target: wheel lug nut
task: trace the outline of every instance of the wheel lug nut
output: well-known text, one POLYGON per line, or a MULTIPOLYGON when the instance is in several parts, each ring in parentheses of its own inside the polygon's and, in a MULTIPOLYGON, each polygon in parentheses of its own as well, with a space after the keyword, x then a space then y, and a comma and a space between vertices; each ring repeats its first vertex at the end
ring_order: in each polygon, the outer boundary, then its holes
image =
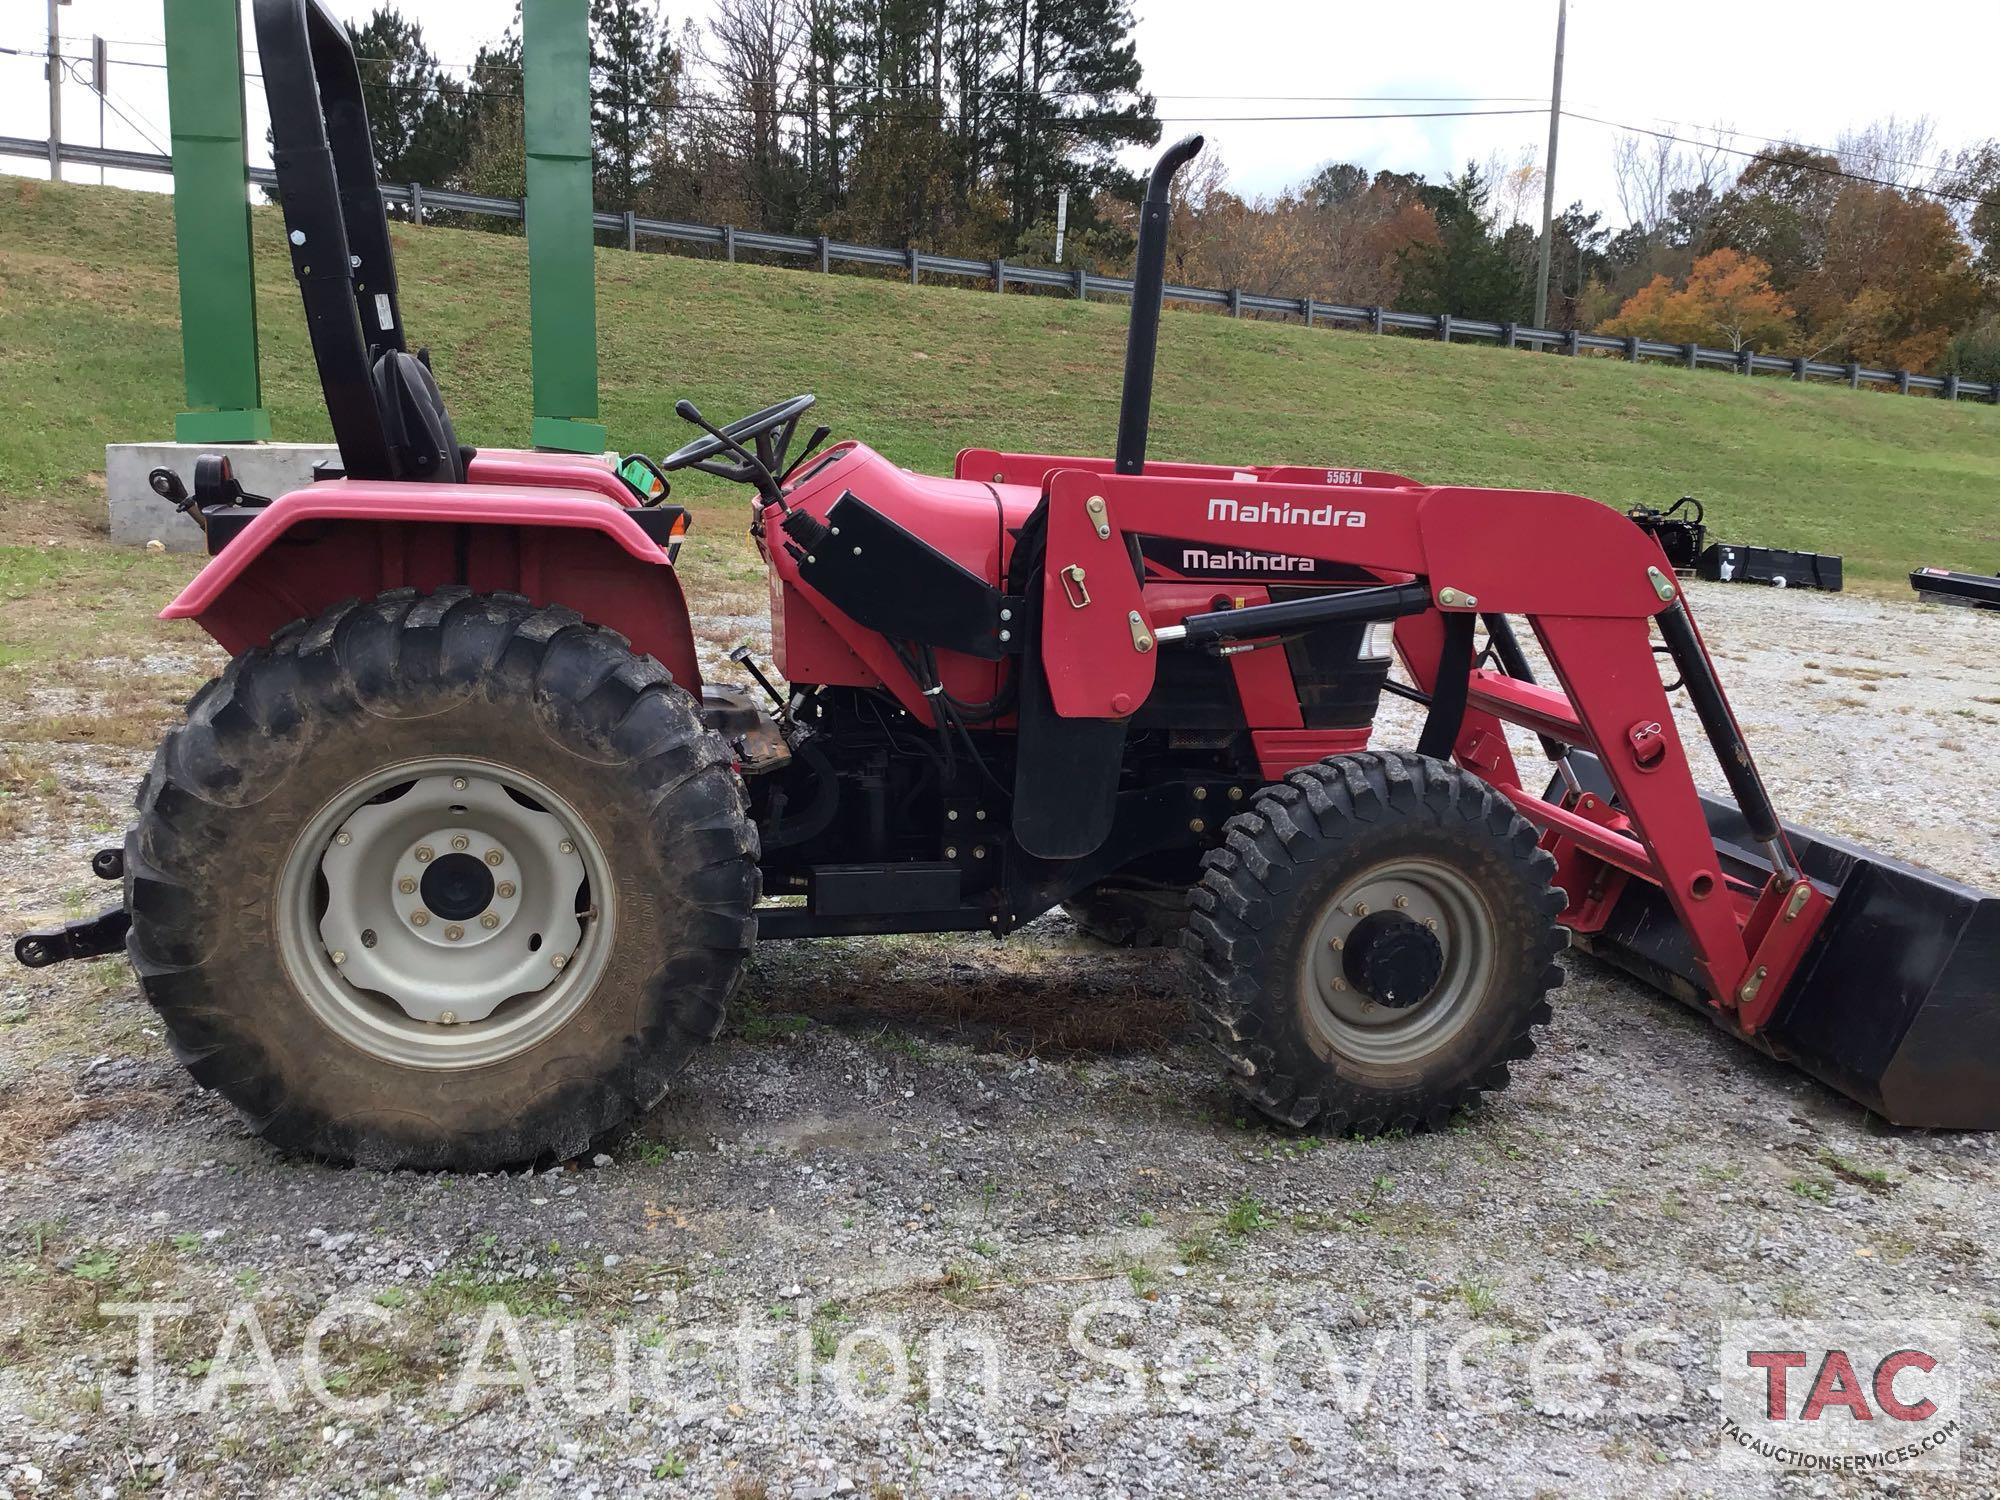
POLYGON ((567 855, 575 853, 575 846, 572 840, 564 839, 559 844, 559 848, 560 852, 567 855))
POLYGON ((450 1026, 459 1023, 455 1011, 447 1010, 440 1013, 438 1020, 438 1024, 450 1026))
POLYGON ((452 850, 462 852, 468 849, 470 841, 466 835, 458 835, 450 839, 452 850))
POLYGON ((504 855, 500 850, 494 849, 486 852, 484 861, 490 866, 497 867, 504 862, 504 855))
POLYGON ((352 839, 351 833, 347 831, 343 830, 336 835, 335 842, 339 845, 345 846, 350 844, 352 839))
POLYGON ((481 926, 486 929, 491 930, 498 926, 500 919, 497 914, 491 912, 483 913, 480 919, 481 926))
POLYGON ((513 882, 503 881, 496 886, 497 894, 503 898, 513 898, 516 893, 516 887, 513 882))
POLYGON ((1344 991, 1348 988, 1345 980, 1337 979, 1333 981, 1332 988, 1336 991, 1344 991))
POLYGON ((421 845, 414 851, 414 857, 418 863, 429 863, 434 857, 434 852, 429 846, 421 845))
POLYGON ((1369 908, 1366 903, 1358 902, 1354 909, 1354 915, 1359 918, 1369 915, 1369 908))
POLYGON ((1433 918, 1426 918, 1424 924, 1426 928, 1433 931, 1437 930, 1438 922, 1433 918))
POLYGON ((454 790, 464 791, 468 789, 469 782, 465 777, 459 776, 452 777, 451 785, 454 790))
POLYGON ((567 956, 560 954, 552 956, 552 967, 558 970, 562 969, 566 966, 567 960, 567 956))
POLYGON ((1330 939, 1329 944, 1330 948, 1337 951, 1343 949, 1344 945, 1344 939, 1338 936, 1330 939))
POLYGON ((413 926, 422 927, 428 924, 431 919, 428 911, 419 909, 411 914, 409 919, 413 926))
POLYGON ((448 941, 459 941, 464 935, 464 930, 462 926, 454 924, 446 927, 444 934, 448 941))
POLYGON ((1399 909, 1406 909, 1409 905, 1408 897, 1400 895, 1395 898, 1394 905, 1399 909))
POLYGON ((417 881, 411 877, 404 877, 398 880, 398 891, 403 894, 411 894, 416 892, 418 885, 417 881))
POLYGON ((330 956, 333 963, 337 966, 344 965, 347 959, 347 954, 342 950, 333 950, 330 956))

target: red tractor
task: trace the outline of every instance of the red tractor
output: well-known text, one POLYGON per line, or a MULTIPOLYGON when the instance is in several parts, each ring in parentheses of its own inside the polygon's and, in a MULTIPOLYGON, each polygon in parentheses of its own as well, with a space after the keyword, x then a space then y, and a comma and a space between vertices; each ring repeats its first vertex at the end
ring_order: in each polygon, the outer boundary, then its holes
POLYGON ((571 1153, 656 1102, 699 1044, 716 1036, 754 940, 839 934, 1013 930, 1064 902, 1123 934, 1180 927, 1197 975, 1196 1019, 1243 1097, 1286 1125, 1362 1133, 1439 1124, 1532 1051, 1567 940, 1610 957, 1900 1123, 1993 1129, 1996 1104, 1995 899, 1778 822, 1665 556, 1619 513, 1576 495, 1433 486, 1368 468, 1156 463, 1145 458, 1171 176, 1200 146, 1183 140, 1155 167, 1143 207, 1118 443, 1112 460, 966 449, 950 478, 911 474, 858 441, 794 443, 810 394, 718 427, 679 402, 700 436, 655 464, 462 447, 424 355, 408 353, 359 80, 344 30, 313 0, 256 0, 284 214, 341 467, 270 501, 241 493, 220 455, 202 460, 191 496, 164 470, 155 482, 204 528, 213 560, 163 614, 198 621, 233 657, 159 749, 125 843, 95 861, 125 895, 103 918, 21 938, 17 954, 35 964, 124 946, 182 1061, 282 1148, 377 1165, 479 1168, 571 1153), (703 681, 674 558, 688 515, 666 501, 667 475, 689 468, 742 483, 769 580, 777 684, 739 654, 759 690, 703 681), (1655 652, 1668 657, 1734 795, 1728 805, 1698 795, 1655 652), (1371 748, 1372 719, 1386 690, 1427 706, 1414 748, 1371 748), (1532 777, 1505 726, 1537 735, 1555 770, 1532 777), (1535 682, 1516 621, 1537 637, 1555 682, 1535 682))

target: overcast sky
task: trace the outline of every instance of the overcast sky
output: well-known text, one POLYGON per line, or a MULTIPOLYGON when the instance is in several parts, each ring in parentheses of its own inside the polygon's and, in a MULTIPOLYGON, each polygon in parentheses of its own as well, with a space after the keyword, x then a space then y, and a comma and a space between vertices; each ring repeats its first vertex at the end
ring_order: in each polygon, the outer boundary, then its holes
MULTIPOLYGON (((1168 138, 1199 128, 1221 147, 1237 191, 1267 193, 1298 181, 1330 159, 1438 177, 1468 161, 1543 150, 1556 0, 1462 0, 1353 4, 1319 0, 1137 0, 1139 54, 1168 138), (1533 113, 1462 118, 1366 120, 1228 118, 1516 108, 1533 113), (1393 96, 1403 104, 1331 96, 1393 96), (1481 102, 1417 102, 1420 95, 1481 102)), ((1721 125, 1743 133, 1731 143, 1755 151, 1768 136, 1822 143, 1876 118, 1930 115, 1942 145, 1957 146, 1998 132, 1994 64, 2001 55, 2001 5, 1986 2, 1901 7, 1828 0, 1679 0, 1671 6, 1620 0, 1570 0, 1564 96, 1566 108, 1629 124, 1680 132, 1721 125)), ((107 144, 143 150, 166 145, 168 115, 163 71, 162 18, 160 0, 76 0, 60 8, 66 52, 87 54, 93 33, 111 42, 111 100, 129 119, 107 114, 107 144)), ((1582 201, 1620 223, 1611 165, 1615 130, 1565 119, 1557 172, 1559 202, 1582 201)), ((446 62, 462 62, 505 25, 514 8, 504 0, 403 0, 446 62)), ((48 109, 41 59, 0 54, 0 135, 45 137, 48 109)), ((42 48, 42 0, 8 0, 0 9, 0 48, 42 48)), ((95 144, 99 101, 82 82, 64 88, 65 138, 95 144)), ((252 155, 261 156, 264 120, 261 92, 250 84, 252 155)), ((710 0, 666 0, 672 23, 705 13, 710 0)), ((335 12, 357 20, 373 8, 372 0, 332 0, 335 12)), ((0 157, 0 171, 35 173, 35 162, 0 157)), ((112 180, 159 188, 165 180, 113 173, 112 180)))

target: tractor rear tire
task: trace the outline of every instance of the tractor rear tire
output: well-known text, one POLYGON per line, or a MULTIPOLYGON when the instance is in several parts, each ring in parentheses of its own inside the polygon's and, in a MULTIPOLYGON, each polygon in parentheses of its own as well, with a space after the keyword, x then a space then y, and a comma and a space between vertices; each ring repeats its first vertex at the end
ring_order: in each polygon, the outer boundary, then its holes
POLYGON ((1551 1017, 1545 994, 1561 981, 1563 894, 1549 884, 1555 865, 1529 824, 1486 782, 1447 763, 1409 753, 1368 752, 1338 757, 1292 771, 1226 825, 1224 845, 1206 854, 1184 944, 1195 961, 1197 1022, 1227 1065, 1232 1087, 1262 1113, 1289 1126, 1363 1135, 1442 1126, 1475 1095, 1507 1086, 1510 1063, 1533 1054, 1532 1028, 1551 1017))
POLYGON ((1084 934, 1113 947, 1152 948, 1179 946, 1188 916, 1188 890, 1165 886, 1102 883, 1067 899, 1062 909, 1084 934))
POLYGON ((254 1133, 287 1151, 370 1166, 475 1170, 579 1154, 595 1137, 656 1103, 697 1045, 716 1036, 754 938, 758 843, 727 748, 662 666, 568 609, 451 587, 426 595, 403 589, 289 625, 200 690, 154 757, 124 854, 129 954, 176 1053, 196 1079, 234 1103, 254 1133))

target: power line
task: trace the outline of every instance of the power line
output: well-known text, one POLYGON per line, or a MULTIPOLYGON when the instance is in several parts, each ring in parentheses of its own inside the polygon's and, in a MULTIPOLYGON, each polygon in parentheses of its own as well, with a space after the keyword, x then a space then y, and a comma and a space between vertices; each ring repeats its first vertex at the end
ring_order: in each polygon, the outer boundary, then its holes
MULTIPOLYGON (((1772 147, 1798 147, 1839 159, 1840 149, 1802 140, 1792 136, 1779 136, 1712 123, 1707 124, 1655 115, 1647 118, 1691 132, 1710 132, 1718 136, 1752 140, 1772 147)), ((1916 171, 1937 172, 1942 164, 1935 162, 1922 162, 1871 152, 1870 161, 1909 168, 1916 171)), ((1696 140, 1686 142, 1700 149, 1725 149, 1720 141, 1696 140)))
POLYGON ((165 155, 172 154, 151 132, 128 115, 106 91, 99 91, 90 81, 83 77, 77 60, 61 58, 64 71, 71 79, 98 94, 110 111, 158 152, 165 155))
MULTIPOLYGON (((1758 162, 1779 162, 1824 176, 1905 192, 1917 193, 1959 203, 1979 203, 1991 200, 1982 195, 1957 194, 1939 189, 1913 186, 1792 157, 1783 157, 1771 152, 1758 152, 1695 140, 1675 134, 1570 111, 1563 111, 1565 117, 1625 132, 1644 135, 1702 149, 1712 149, 1758 162)), ((1811 149, 1803 146, 1796 149, 1804 151, 1811 149)))

